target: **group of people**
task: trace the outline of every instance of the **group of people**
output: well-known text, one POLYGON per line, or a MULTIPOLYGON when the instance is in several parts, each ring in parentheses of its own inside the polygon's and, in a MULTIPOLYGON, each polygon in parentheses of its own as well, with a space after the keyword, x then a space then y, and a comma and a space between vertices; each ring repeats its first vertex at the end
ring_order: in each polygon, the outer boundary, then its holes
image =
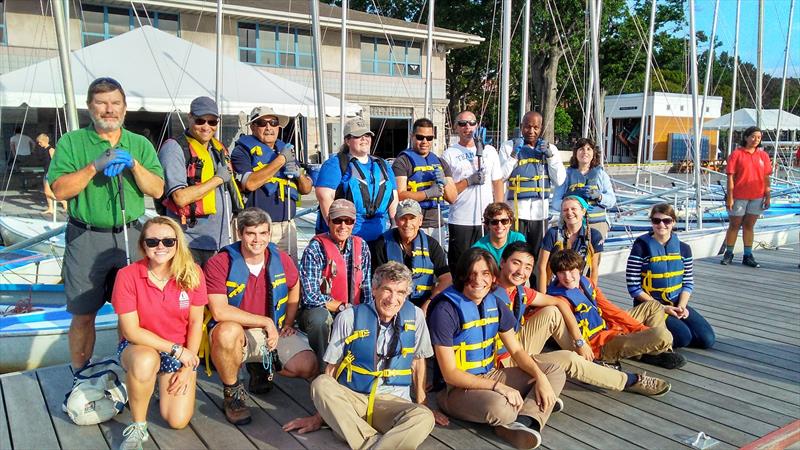
POLYGON ((126 371, 132 422, 125 430, 121 448, 139 448, 148 438, 146 412, 157 384, 160 413, 171 427, 185 427, 193 414, 197 369, 216 370, 223 385, 225 417, 237 426, 251 422, 248 395, 269 392, 274 375, 309 379, 316 414, 287 422, 285 431, 309 432, 325 423, 352 448, 417 448, 437 424, 447 424, 448 416, 494 426, 496 433, 516 448, 536 448, 549 415, 566 407, 559 396, 566 377, 611 390, 659 397, 671 389, 667 380, 622 370, 620 359, 633 358, 669 369, 681 368, 686 359, 672 349, 686 345, 708 348, 715 342, 712 328, 689 303, 693 285, 692 250, 673 233, 676 212, 667 204, 652 209, 653 230, 636 240, 628 265, 627 285, 635 306, 626 312, 607 299, 598 285, 598 267, 608 226, 605 211, 616 199, 592 141, 580 140, 566 169, 556 148, 541 138, 542 115, 529 111, 520 123, 522 138, 503 143, 499 151, 475 138, 476 115, 466 110, 453 123, 459 141, 439 156, 432 152, 436 129, 428 118, 414 121, 409 146, 392 164, 370 154, 373 134, 360 117, 346 123, 344 146, 323 164, 314 182, 304 173, 291 145, 280 138, 288 119, 267 107, 255 108, 249 117, 250 134, 241 136, 230 153, 214 136, 222 118, 213 100, 202 96, 191 103, 186 131, 155 150, 148 140, 124 129, 125 93, 118 81, 100 77, 89 86, 87 104, 93 123, 61 137, 47 176, 56 198, 70 202, 63 270, 68 311, 73 314, 69 335, 73 371, 87 365, 94 349, 94 317, 109 295, 120 320, 119 358, 126 371), (295 218, 298 198, 313 189, 320 203, 317 232, 299 256, 295 218), (165 214, 140 225, 145 196, 155 198, 165 214), (438 383, 446 387, 436 394, 437 408, 429 407, 428 395, 438 383), (560 223, 548 229, 551 205, 560 211, 560 223), (250 377, 246 388, 238 374, 243 363, 250 377), (127 240, 138 243, 138 256, 129 252, 127 240), (446 252, 440 240, 446 227, 449 236, 446 252), (543 352, 551 337, 559 349, 543 352))

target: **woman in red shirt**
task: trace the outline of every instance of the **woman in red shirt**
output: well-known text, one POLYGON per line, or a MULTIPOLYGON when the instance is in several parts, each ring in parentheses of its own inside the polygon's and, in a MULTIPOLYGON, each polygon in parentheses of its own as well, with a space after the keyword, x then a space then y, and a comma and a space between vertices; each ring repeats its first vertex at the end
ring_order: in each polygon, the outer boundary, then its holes
POLYGON ((733 260, 733 251, 738 235, 739 228, 742 228, 744 251, 742 264, 756 268, 760 267, 752 255, 752 246, 754 238, 754 226, 761 213, 770 207, 770 176, 772 167, 767 153, 760 148, 762 133, 758 127, 753 126, 745 130, 742 145, 732 152, 728 159, 727 170, 727 187, 726 206, 729 216, 729 225, 726 236, 726 249, 720 264, 729 265, 733 260))
POLYGON ((177 429, 185 427, 191 419, 194 409, 196 382, 196 369, 199 364, 197 353, 200 345, 204 306, 207 302, 206 286, 201 269, 193 260, 180 227, 174 220, 164 217, 155 217, 145 224, 138 243, 143 258, 120 270, 116 278, 111 301, 119 317, 119 327, 123 337, 118 348, 121 362, 127 373, 126 379, 132 422, 123 432, 124 440, 119 448, 139 448, 150 438, 147 429, 146 414, 156 383, 159 387, 159 406, 161 415, 170 426, 177 429))

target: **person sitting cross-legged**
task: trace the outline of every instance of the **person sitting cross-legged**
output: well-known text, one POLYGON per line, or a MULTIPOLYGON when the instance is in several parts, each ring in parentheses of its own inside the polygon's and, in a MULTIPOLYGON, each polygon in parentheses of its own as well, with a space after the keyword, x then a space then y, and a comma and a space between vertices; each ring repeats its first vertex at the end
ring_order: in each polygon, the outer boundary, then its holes
MULTIPOLYGON (((550 258, 550 268, 556 275, 556 280, 548 286, 547 294, 562 298, 570 306, 577 321, 582 324, 583 339, 591 347, 594 357, 610 365, 619 367, 619 359, 637 357, 640 361, 669 369, 678 369, 687 363, 683 356, 672 351, 673 337, 665 325, 665 313, 658 302, 645 302, 626 312, 615 305, 604 296, 600 289, 581 273, 586 259, 577 252, 570 249, 555 252, 550 258)), ((563 349, 566 343, 562 339, 557 341, 563 349)))
POLYGON ((319 429, 323 421, 353 449, 415 449, 425 440, 434 427, 434 415, 425 405, 425 358, 433 355, 424 315, 420 309, 408 301, 412 283, 412 272, 400 262, 391 261, 376 269, 372 282, 374 303, 357 305, 338 314, 333 325, 330 342, 323 359, 328 363, 326 371, 311 383, 311 396, 318 413, 313 416, 295 419, 286 424, 283 429, 303 433, 319 429), (411 398, 411 385, 415 393, 414 403, 411 398))
POLYGON ((224 387, 223 410, 228 421, 238 425, 249 423, 252 416, 246 404, 247 395, 238 377, 239 368, 243 361, 250 375, 249 392, 256 394, 268 392, 272 387, 271 380, 275 373, 285 376, 311 379, 318 374, 318 365, 305 334, 294 328, 299 304, 300 288, 298 272, 291 257, 270 241, 271 219, 265 211, 253 207, 246 209, 237 216, 238 231, 241 241, 224 247, 206 263, 205 272, 208 284, 209 311, 213 319, 208 322, 208 338, 210 345, 210 354, 224 387))

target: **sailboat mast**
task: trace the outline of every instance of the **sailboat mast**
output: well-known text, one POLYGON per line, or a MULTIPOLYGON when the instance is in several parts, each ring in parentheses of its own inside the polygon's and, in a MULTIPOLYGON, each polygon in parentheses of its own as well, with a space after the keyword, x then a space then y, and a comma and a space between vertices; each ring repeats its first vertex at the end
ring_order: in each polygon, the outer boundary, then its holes
POLYGON ((604 120, 602 110, 600 83, 599 60, 599 29, 602 12, 602 0, 589 0, 590 4, 590 17, 592 24, 592 67, 593 75, 594 97, 593 99, 594 105, 596 142, 597 148, 601 158, 601 163, 604 159, 604 140, 605 136, 603 124, 604 120))
POLYGON ((528 88, 529 56, 530 26, 530 14, 531 0, 525 0, 525 3, 523 13, 523 37, 522 60, 522 67, 520 89, 519 125, 520 123, 521 125, 523 116, 527 112, 528 88))
POLYGON ((321 163, 328 159, 328 148, 324 96, 322 81, 321 50, 321 35, 319 17, 319 7, 318 0, 310 0, 311 12, 312 39, 313 64, 315 88, 315 97, 317 109, 317 114, 318 134, 321 163))
POLYGON ((58 49, 65 99, 65 105, 67 124, 67 131, 72 131, 78 129, 79 125, 76 107, 68 45, 66 38, 65 25, 64 5, 62 0, 52 0, 53 11, 58 49))
POLYGON ((503 0, 502 39, 501 82, 500 103, 501 107, 500 112, 500 134, 498 138, 498 145, 502 145, 508 139, 508 120, 509 98, 510 72, 510 56, 511 34, 511 0, 503 0))
POLYGON ((652 63, 652 54, 654 35, 654 31, 656 12, 656 0, 652 0, 651 5, 646 62, 646 66, 642 104, 637 151, 637 165, 635 185, 638 187, 639 183, 641 168, 642 153, 644 145, 647 113, 648 98, 650 86, 650 78, 652 63))
POLYGON ((432 119, 432 70, 433 38, 434 16, 434 0, 428 0, 429 5, 428 14, 426 56, 426 71, 425 94, 425 100, 424 111, 425 117, 432 119))
POLYGON ((715 3, 710 40, 710 44, 708 54, 707 66, 705 75, 702 104, 700 114, 700 121, 701 131, 704 124, 705 108, 709 87, 712 80, 711 76, 713 71, 714 54, 715 44, 714 46, 717 26, 718 11, 720 0, 716 0, 715 3))
POLYGON ((703 218, 701 202, 701 178, 700 173, 702 144, 701 139, 701 130, 699 122, 698 105, 698 79, 695 22, 695 4, 694 0, 689 0, 690 51, 691 77, 691 82, 693 119, 693 133, 694 137, 693 141, 694 153, 694 182, 696 191, 695 196, 697 220, 698 229, 702 229, 703 225, 703 218))
POLYGON ((780 93, 778 114, 776 127, 775 144, 775 152, 773 160, 773 174, 776 174, 777 162, 779 158, 779 147, 781 128, 782 111, 785 97, 785 90, 788 67, 789 50, 790 48, 795 0, 791 0, 790 5, 789 19, 784 57, 783 73, 781 83, 781 89, 780 93))
MULTIPOLYGON (((218 108, 221 110, 222 92, 222 41, 223 25, 222 0, 218 0, 217 3, 216 30, 216 55, 215 60, 216 68, 215 91, 215 100, 218 108)), ((220 136, 220 132, 222 127, 218 127, 215 133, 217 140, 220 136)))
POLYGON ((341 142, 344 142, 344 127, 346 114, 345 113, 345 93, 346 71, 347 34, 347 20, 348 0, 342 0, 341 9, 341 43, 340 66, 340 109, 339 113, 340 121, 340 125, 339 129, 341 137, 341 142))
POLYGON ((763 30, 764 2, 763 0, 759 0, 758 24, 757 39, 757 67, 756 90, 756 113, 757 115, 756 126, 760 128, 762 127, 762 116, 763 74, 763 30))
POLYGON ((730 118, 730 123, 728 137, 728 144, 727 151, 728 155, 733 151, 734 123, 734 115, 736 104, 736 99, 737 87, 739 50, 738 43, 739 39, 741 0, 737 0, 735 27, 734 47, 733 66, 733 75, 731 101, 730 118))

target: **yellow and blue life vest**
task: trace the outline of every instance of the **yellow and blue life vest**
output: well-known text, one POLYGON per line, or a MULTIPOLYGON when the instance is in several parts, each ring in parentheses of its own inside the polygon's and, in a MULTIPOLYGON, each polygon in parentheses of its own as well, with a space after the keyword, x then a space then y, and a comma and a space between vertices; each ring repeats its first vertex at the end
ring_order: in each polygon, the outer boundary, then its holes
POLYGON ((496 355, 496 341, 499 337, 499 309, 500 303, 494 293, 489 293, 478 306, 452 286, 442 292, 442 298, 452 303, 458 312, 460 323, 460 332, 454 337, 453 348, 455 354, 457 369, 476 375, 486 374, 494 368, 496 355))
MULTIPOLYGON (((599 181, 599 173, 602 169, 598 166, 593 168, 585 175, 575 168, 567 168, 566 173, 566 188, 565 197, 572 195, 579 196, 577 190, 584 187, 600 190, 599 181)), ((584 198, 591 208, 587 212, 587 220, 589 224, 607 222, 606 209, 600 205, 597 201, 584 198)))
MULTIPOLYGON (((419 304, 429 298, 435 285, 434 266, 430 254, 430 250, 428 242, 428 236, 420 229, 417 236, 413 241, 412 258, 412 291, 409 299, 415 304, 419 304)), ((394 234, 395 230, 391 229, 383 233, 385 244, 387 260, 402 262, 404 261, 404 253, 400 244, 394 234)))
POLYGON ((660 302, 667 305, 673 305, 679 295, 683 285, 684 266, 682 258, 679 239, 673 234, 664 246, 648 233, 640 237, 648 247, 649 259, 643 264, 641 274, 643 290, 660 302))
MULTIPOLYGON (((250 157, 251 165, 253 172, 261 170, 276 158, 287 144, 280 140, 276 141, 274 150, 251 135, 242 135, 238 140, 236 144, 244 148, 250 157)), ((287 176, 285 172, 285 166, 283 166, 261 187, 269 197, 276 197, 281 202, 287 201, 287 188, 289 193, 289 197, 292 201, 296 201, 300 198, 296 183, 287 176)))
POLYGON ((547 169, 545 152, 541 148, 542 145, 548 145, 542 138, 538 139, 535 147, 526 146, 522 147, 518 156, 518 161, 517 165, 511 173, 508 179, 509 184, 507 198, 516 202, 517 199, 545 199, 552 196, 552 189, 549 174, 547 169))
MULTIPOLYGON (((400 153, 400 156, 405 155, 409 160, 411 164, 411 174, 407 179, 407 187, 410 192, 418 192, 423 191, 433 186, 436 182, 435 169, 443 170, 440 159, 433 152, 429 152, 427 156, 423 157, 412 149, 406 149, 400 153)), ((443 201, 442 197, 427 199, 419 202, 422 209, 436 209, 437 203, 443 201)), ((442 208, 446 208, 446 205, 441 205, 442 208)))
POLYGON ((367 414, 367 420, 371 425, 374 401, 379 379, 383 379, 383 384, 397 386, 410 386, 412 382, 412 363, 414 358, 416 335, 416 311, 414 305, 406 301, 392 323, 394 333, 388 345, 388 355, 382 355, 378 353, 379 317, 374 304, 360 304, 353 308, 354 318, 352 334, 345 338, 344 357, 336 372, 336 379, 343 385, 354 391, 369 395, 367 414))
POLYGON ((598 332, 607 329, 607 325, 602 317, 602 312, 597 305, 595 291, 588 278, 582 276, 578 288, 567 289, 555 282, 550 285, 547 290, 547 294, 566 298, 572 307, 577 322, 582 334, 582 338, 587 342, 598 332))

